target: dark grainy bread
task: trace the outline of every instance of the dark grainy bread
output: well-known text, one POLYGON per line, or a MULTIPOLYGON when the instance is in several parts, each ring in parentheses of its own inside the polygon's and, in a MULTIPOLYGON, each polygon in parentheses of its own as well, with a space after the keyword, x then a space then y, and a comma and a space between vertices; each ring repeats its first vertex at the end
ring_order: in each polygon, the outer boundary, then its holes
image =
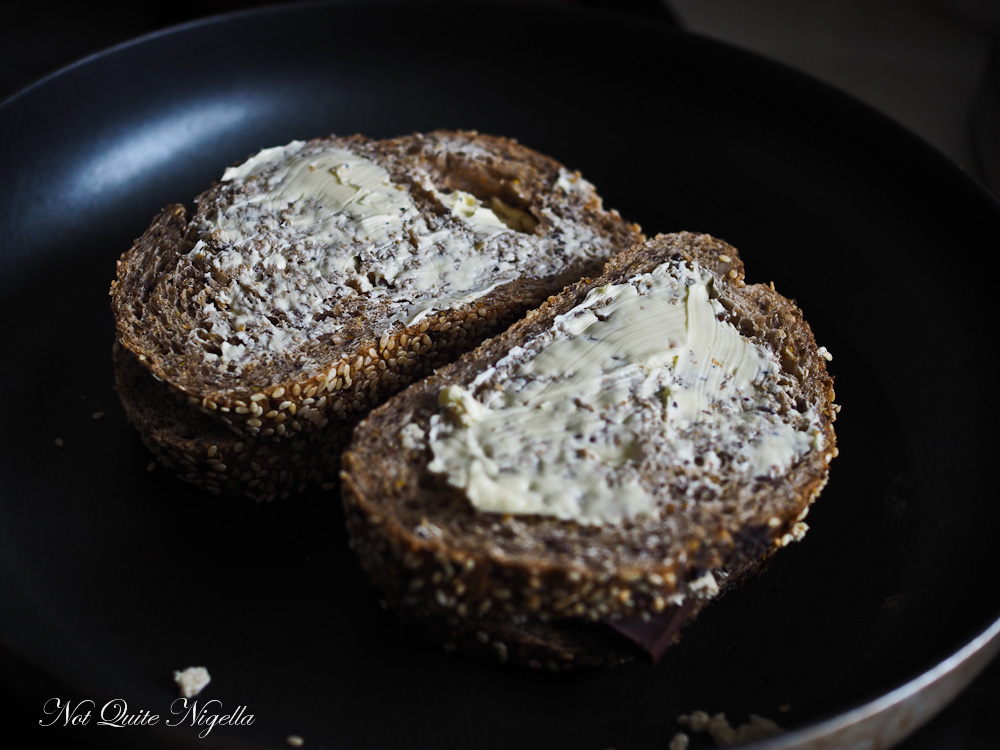
POLYGON ((242 494, 261 501, 287 497, 291 494, 331 482, 339 467, 340 453, 346 445, 350 433, 343 422, 332 422, 324 429, 291 435, 281 440, 235 434, 232 430, 198 411, 177 409, 171 394, 160 386, 151 374, 116 343, 113 354, 116 385, 127 417, 137 430, 144 444, 165 467, 175 472, 179 478, 217 493, 242 494))
POLYGON ((353 545, 363 567, 392 607, 432 636, 462 649, 540 667, 618 658, 612 640, 601 646, 589 639, 576 649, 563 645, 580 623, 654 617, 682 602, 693 603, 686 615, 689 619, 726 584, 752 574, 774 551, 804 533, 803 516, 828 479, 828 465, 837 452, 833 425, 837 411, 825 349, 818 348, 800 309, 766 285, 745 285, 743 266, 734 248, 710 236, 684 233, 660 236, 612 258, 601 277, 576 283, 498 336, 379 407, 361 422, 343 459, 342 492, 353 545), (544 334, 557 318, 582 303, 591 290, 647 273, 668 261, 711 271, 711 287, 724 312, 718 313, 743 335, 773 353, 778 363, 775 381, 779 386, 770 409, 796 430, 811 431, 812 445, 778 476, 741 474, 723 460, 721 477, 709 477, 714 491, 694 490, 710 469, 658 460, 660 437, 647 434, 649 449, 638 469, 642 482, 656 498, 655 511, 613 523, 588 524, 546 515, 513 515, 476 510, 465 493, 428 468, 433 454, 427 438, 433 416, 443 413, 438 400, 448 386, 490 389, 490 368, 544 334))
POLYGON ((572 280, 597 271, 608 256, 642 238, 638 228, 603 206, 593 186, 552 159, 510 140, 469 132, 442 131, 377 141, 358 136, 325 138, 266 150, 234 168, 199 198, 192 216, 180 205, 168 206, 119 261, 111 292, 118 337, 116 368, 119 390, 129 416, 156 454, 185 478, 214 490, 243 492, 267 500, 327 478, 342 434, 371 406, 498 331, 572 280), (257 454, 276 469, 263 468, 257 454))

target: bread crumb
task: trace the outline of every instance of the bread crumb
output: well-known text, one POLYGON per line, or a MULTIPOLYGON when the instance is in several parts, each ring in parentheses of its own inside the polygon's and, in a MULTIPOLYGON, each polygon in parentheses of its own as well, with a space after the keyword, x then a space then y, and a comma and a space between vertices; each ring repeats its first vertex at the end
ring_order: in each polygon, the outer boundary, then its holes
POLYGON ((706 711, 695 711, 688 715, 682 715, 677 717, 677 723, 688 727, 694 732, 702 732, 706 730, 709 724, 710 718, 706 711))
POLYGON ((687 750, 689 746, 689 736, 683 732, 679 732, 673 736, 669 743, 668 750, 687 750))
POLYGON ((54 443, 57 448, 63 448, 64 446, 64 442, 62 438, 56 438, 54 439, 54 443))
POLYGON ((711 717, 705 711, 696 711, 688 715, 681 715, 676 718, 677 723, 687 727, 693 732, 707 731, 717 747, 730 747, 774 736, 783 732, 782 728, 774 721, 755 714, 750 714, 748 723, 733 727, 726 718, 724 713, 718 713, 711 717))
POLYGON ((211 680, 209 673, 205 667, 188 667, 184 671, 174 671, 174 680, 179 686, 182 697, 188 698, 196 696, 208 685, 211 680))
POLYGON ((156 466, 156 461, 152 461, 147 464, 146 471, 150 472, 154 471, 156 466))
POLYGON ((304 744, 304 740, 301 736, 295 735, 289 735, 286 739, 287 744, 292 747, 302 747, 304 744))
POLYGON ((97 411, 92 414, 92 419, 96 421, 99 420, 103 419, 105 416, 105 412, 97 411))

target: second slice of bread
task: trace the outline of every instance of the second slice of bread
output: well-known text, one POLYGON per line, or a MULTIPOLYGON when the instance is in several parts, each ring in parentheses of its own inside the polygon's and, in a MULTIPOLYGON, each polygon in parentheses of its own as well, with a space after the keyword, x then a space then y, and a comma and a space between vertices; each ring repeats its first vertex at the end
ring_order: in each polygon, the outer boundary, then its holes
POLYGON ((606 627, 670 617, 668 639, 712 597, 757 570, 776 550, 804 533, 803 517, 826 482, 836 447, 833 425, 837 412, 827 359, 798 308, 767 285, 747 285, 736 249, 705 234, 663 235, 614 257, 600 277, 573 285, 508 330, 379 407, 361 423, 343 460, 342 489, 352 541, 362 566, 394 610, 437 639, 468 651, 536 666, 615 661, 624 647, 606 627), (598 379, 577 381, 576 373, 596 370, 598 379), (690 349, 694 329, 703 340, 690 349))

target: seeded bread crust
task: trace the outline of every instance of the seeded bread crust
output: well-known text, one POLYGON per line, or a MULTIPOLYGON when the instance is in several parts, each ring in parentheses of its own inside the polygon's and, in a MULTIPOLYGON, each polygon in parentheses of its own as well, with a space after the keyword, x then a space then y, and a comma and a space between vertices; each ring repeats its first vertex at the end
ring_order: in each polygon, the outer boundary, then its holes
POLYGON ((201 412, 178 410, 171 394, 159 386, 151 374, 116 342, 113 354, 115 381, 127 418, 137 430, 144 444, 163 466, 176 473, 179 478, 216 494, 243 495, 260 502, 286 498, 311 487, 333 486, 340 458, 350 433, 341 422, 331 422, 325 429, 295 434, 281 440, 238 435, 201 412))
MULTIPOLYGON (((610 627, 604 622, 596 623, 587 618, 571 617, 554 619, 544 616, 490 610, 483 614, 427 614, 417 608, 397 602, 389 606, 400 619, 449 652, 456 652, 477 658, 533 669, 559 670, 581 667, 615 667, 639 658, 656 661, 656 656, 610 627)), ((719 582, 719 592, 712 597, 690 598, 682 606, 668 605, 658 618, 678 618, 679 626, 670 640, 670 646, 681 641, 682 629, 692 622, 710 601, 716 601, 748 580, 764 571, 773 551, 760 558, 745 562, 741 569, 714 572, 719 582)))
MULTIPOLYGON (((493 622, 538 624, 654 616, 680 600, 701 602, 711 598, 728 580, 748 576, 777 549, 804 534, 803 517, 828 479, 828 464, 837 453, 833 424, 838 410, 824 350, 819 349, 799 308, 766 285, 746 285, 743 266, 734 248, 710 236, 683 233, 659 236, 613 258, 599 278, 579 281, 495 338, 376 409, 358 427, 342 463, 342 494, 353 546, 362 566, 393 608, 415 622, 447 622, 453 634, 477 630, 472 620, 489 616, 493 622), (623 281, 671 259, 696 262, 714 274, 714 290, 737 330, 779 354, 784 379, 791 391, 784 416, 794 424, 809 406, 819 415, 823 449, 809 451, 786 474, 772 480, 728 481, 719 494, 685 498, 683 470, 660 467, 656 475, 643 477, 665 500, 657 517, 636 518, 616 525, 588 526, 550 517, 501 515, 476 511, 462 492, 427 470, 431 455, 426 443, 401 430, 411 423, 426 434, 431 416, 439 412, 438 395, 448 384, 468 384, 508 352, 549 328, 555 317, 573 308, 595 287, 623 281)), ((567 661, 559 654, 534 653, 530 661, 551 665, 567 661)), ((514 654, 521 649, 516 639, 497 651, 514 654)))
POLYGON ((556 270, 541 277, 529 266, 520 276, 469 302, 431 313, 410 325, 373 323, 383 311, 362 293, 333 304, 328 316, 337 316, 342 324, 334 333, 310 338, 282 356, 260 356, 238 368, 223 366, 215 354, 221 344, 204 315, 206 295, 232 281, 224 272, 187 257, 200 241, 210 247, 219 240, 204 229, 232 196, 233 187, 220 181, 196 199, 197 211, 191 216, 182 205, 167 206, 119 262, 110 294, 117 327, 116 369, 119 392, 128 415, 158 457, 188 480, 214 491, 242 492, 266 501, 331 477, 339 447, 359 416, 375 404, 497 332, 573 280, 598 270, 607 257, 642 238, 639 228, 606 209, 591 186, 556 161, 508 139, 468 132, 441 131, 378 141, 357 136, 317 139, 308 145, 345 148, 378 164, 406 191, 434 231, 469 234, 469 229, 440 203, 439 191, 463 190, 486 202, 494 198, 515 209, 516 231, 484 243, 486 252, 507 253, 510 245, 548 247, 558 261, 556 270), (561 250, 578 233, 591 239, 588 255, 575 257, 561 250), (280 470, 252 469, 261 459, 280 470))

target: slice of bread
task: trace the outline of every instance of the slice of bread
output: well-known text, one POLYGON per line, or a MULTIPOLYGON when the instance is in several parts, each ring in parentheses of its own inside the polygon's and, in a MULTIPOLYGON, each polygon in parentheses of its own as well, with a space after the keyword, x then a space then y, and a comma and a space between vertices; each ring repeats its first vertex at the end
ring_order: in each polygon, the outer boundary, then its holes
POLYGON ((837 411, 825 349, 819 348, 799 308, 766 285, 747 285, 736 249, 705 234, 660 235, 613 258, 599 278, 581 280, 493 339, 375 409, 358 427, 342 464, 342 491, 352 543, 362 566, 393 609, 433 637, 458 649, 533 666, 615 662, 630 650, 619 635, 659 620, 661 648, 713 597, 758 570, 774 551, 805 533, 804 515, 827 481, 830 462, 837 452, 833 426, 837 411))
POLYGON ((315 483, 335 470, 338 447, 354 419, 387 396, 497 332, 573 280, 599 269, 608 256, 642 238, 638 227, 605 208, 591 184, 552 159, 508 139, 467 132, 442 131, 383 140, 329 137, 264 150, 226 171, 221 180, 196 199, 197 209, 190 217, 182 206, 168 206, 119 261, 110 294, 117 327, 116 376, 125 410, 155 453, 187 479, 218 491, 238 491, 266 500, 315 483))

